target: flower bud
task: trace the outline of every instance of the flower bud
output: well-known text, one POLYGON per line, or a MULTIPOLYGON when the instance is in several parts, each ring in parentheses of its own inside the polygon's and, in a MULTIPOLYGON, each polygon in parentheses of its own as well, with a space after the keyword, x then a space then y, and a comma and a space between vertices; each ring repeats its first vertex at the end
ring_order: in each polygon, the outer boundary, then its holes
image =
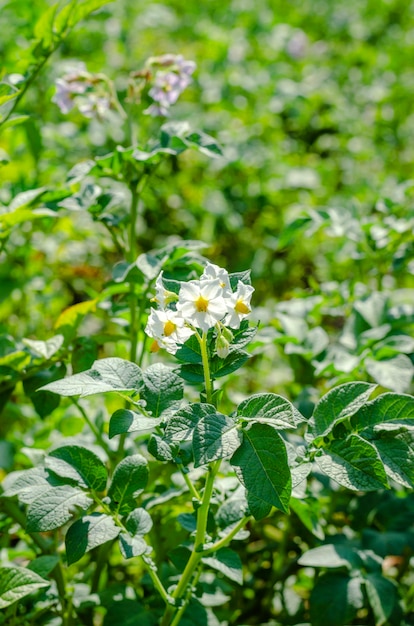
POLYGON ((219 357, 224 359, 228 356, 229 352, 229 341, 221 334, 217 336, 215 348, 216 348, 216 352, 219 357))

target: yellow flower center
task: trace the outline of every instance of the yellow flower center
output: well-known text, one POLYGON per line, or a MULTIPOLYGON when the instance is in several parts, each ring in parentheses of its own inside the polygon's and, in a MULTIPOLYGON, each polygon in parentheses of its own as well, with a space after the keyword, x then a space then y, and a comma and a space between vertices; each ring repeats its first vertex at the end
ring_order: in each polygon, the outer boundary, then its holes
POLYGON ((251 311, 249 307, 244 303, 242 299, 238 299, 236 303, 234 308, 237 313, 242 314, 249 314, 251 311))
POLYGON ((197 312, 207 312, 209 301, 202 296, 200 295, 196 301, 194 303, 197 310, 197 312))
POLYGON ((172 321, 168 320, 168 321, 164 323, 164 335, 167 337, 171 335, 175 330, 176 328, 176 323, 175 325, 172 321))

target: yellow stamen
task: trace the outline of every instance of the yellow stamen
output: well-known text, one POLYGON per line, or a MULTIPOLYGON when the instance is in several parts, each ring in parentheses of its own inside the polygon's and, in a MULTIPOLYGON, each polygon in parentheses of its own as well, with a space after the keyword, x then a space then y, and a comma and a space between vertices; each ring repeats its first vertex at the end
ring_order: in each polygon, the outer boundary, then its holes
POLYGON ((176 329, 176 324, 169 320, 166 321, 164 325, 164 335, 167 337, 171 335, 176 329))
POLYGON ((242 314, 249 314, 251 311, 249 307, 244 303, 242 299, 238 299, 234 308, 237 313, 242 314))
POLYGON ((157 341, 155 340, 154 340, 151 345, 150 348, 150 352, 154 353, 159 351, 160 349, 160 347, 157 341))
POLYGON ((207 312, 209 301, 202 296, 200 295, 198 299, 194 303, 196 308, 198 312, 207 312))

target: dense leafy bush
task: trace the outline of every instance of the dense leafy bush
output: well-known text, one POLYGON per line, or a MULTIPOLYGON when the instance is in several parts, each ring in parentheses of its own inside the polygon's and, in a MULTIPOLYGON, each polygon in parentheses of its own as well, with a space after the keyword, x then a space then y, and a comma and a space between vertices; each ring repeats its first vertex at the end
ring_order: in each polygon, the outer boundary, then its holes
POLYGON ((1 2, 0 137, 0 475, 0 624, 64 626, 204 625, 395 626, 414 624, 414 459, 413 420, 414 239, 412 95, 413 5, 399 0, 384 3, 317 0, 287 4, 269 0, 196 3, 87 0, 20 2, 1 2))

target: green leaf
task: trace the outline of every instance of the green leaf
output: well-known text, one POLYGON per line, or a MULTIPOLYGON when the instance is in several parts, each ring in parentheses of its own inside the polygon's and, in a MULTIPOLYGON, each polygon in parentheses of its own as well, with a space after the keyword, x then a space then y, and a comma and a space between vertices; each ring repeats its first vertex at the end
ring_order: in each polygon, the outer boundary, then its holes
POLYGON ((390 478, 403 485, 411 489, 414 487, 414 433, 409 431, 395 434, 392 432, 380 432, 378 437, 370 440, 377 450, 384 465, 387 473, 390 478))
POLYGON ((316 463, 326 475, 348 489, 360 491, 371 491, 381 489, 389 486, 384 466, 375 447, 358 435, 352 434, 345 439, 331 442, 328 449, 323 450, 321 455, 315 457, 316 463))
POLYGON ((366 358, 364 362, 367 371, 377 383, 396 392, 402 393, 409 390, 413 378, 414 370, 414 366, 409 357, 403 354, 399 354, 391 359, 377 360, 370 358, 366 358))
POLYGON ((161 363, 156 363, 145 370, 143 377, 144 387, 141 392, 141 398, 146 401, 146 410, 155 417, 159 417, 162 413, 172 405, 183 398, 183 382, 173 369, 161 363))
POLYGON ((26 504, 31 502, 44 492, 51 488, 51 484, 47 481, 48 476, 44 469, 36 467, 9 474, 3 482, 4 493, 1 495, 4 497, 10 497, 17 496, 20 502, 26 504))
POLYGON ((187 364, 201 364, 202 362, 201 349, 200 344, 194 334, 176 351, 175 356, 178 360, 187 364))
POLYGON ((65 540, 67 561, 69 565, 76 562, 84 556, 84 554, 101 545, 118 537, 121 530, 120 526, 116 526, 112 517, 101 513, 94 513, 83 517, 72 524, 67 531, 65 540))
POLYGON ((131 535, 136 536, 143 536, 147 534, 151 529, 153 525, 152 519, 149 513, 145 509, 141 508, 137 508, 131 512, 125 522, 125 527, 131 535))
POLYGON ((336 424, 348 419, 357 412, 360 408, 368 399, 376 386, 372 384, 363 382, 353 382, 344 384, 334 388, 322 397, 316 406, 312 417, 309 421, 309 427, 311 432, 315 438, 324 436, 330 432, 336 424))
POLYGON ((86 0, 80 4, 75 5, 69 19, 68 26, 72 27, 82 20, 90 14, 104 6, 114 0, 86 0))
POLYGON ((140 536, 132 537, 126 533, 121 533, 119 537, 119 545, 122 556, 127 559, 143 555, 148 551, 149 547, 145 540, 140 536))
POLYGON ((398 600, 398 594, 396 586, 391 580, 384 578, 381 574, 373 573, 368 573, 365 578, 365 587, 369 603, 374 613, 376 626, 382 626, 387 623, 398 600))
POLYGON ((62 396, 74 396, 79 395, 83 397, 99 393, 130 391, 139 391, 142 385, 142 373, 140 368, 135 364, 120 358, 112 357, 95 361, 91 369, 81 373, 73 375, 61 380, 52 382, 40 388, 43 390, 47 390, 62 396))
POLYGON ((22 567, 11 566, 9 567, 0 567, 0 610, 27 596, 41 588, 47 587, 51 584, 42 578, 36 573, 30 570, 22 567))
POLYGON ((157 460, 162 461, 175 461, 179 453, 179 445, 171 442, 155 434, 152 434, 149 441, 148 446, 148 452, 154 456, 157 460))
POLYGON ((105 490, 107 479, 107 473, 105 465, 95 453, 84 447, 77 445, 68 445, 53 450, 45 460, 46 467, 59 476, 65 478, 75 481, 83 488, 89 488, 99 492, 105 490))
POLYGON ((127 409, 119 409, 111 416, 109 424, 109 439, 120 434, 132 432, 152 430, 161 424, 161 419, 159 418, 147 417, 127 409))
POLYGON ((306 420, 293 405, 287 400, 273 393, 260 393, 252 396, 240 404, 237 409, 237 415, 243 418, 248 418, 261 423, 267 423, 277 429, 283 429, 296 428, 298 424, 302 423, 306 420))
POLYGON ((36 39, 42 41, 42 47, 46 50, 51 46, 53 39, 53 25, 56 12, 59 4, 54 4, 41 14, 41 16, 34 26, 34 35, 36 39))
POLYGON ((298 560, 299 565, 312 567, 335 568, 345 568, 350 571, 355 570, 359 570, 363 565, 363 561, 359 555, 357 549, 341 544, 326 544, 310 550, 303 554, 298 560))
POLYGON ((292 497, 290 501, 290 507, 309 531, 316 537, 322 540, 326 537, 321 523, 319 506, 317 500, 313 498, 300 499, 298 498, 292 497))
POLYGON ((205 557, 202 558, 202 562, 212 568, 218 571, 237 584, 242 585, 243 583, 243 572, 241 559, 238 554, 229 548, 222 548, 211 556, 205 557))
POLYGON ((288 512, 291 492, 291 479, 285 444, 277 431, 267 424, 254 423, 249 429, 243 431, 243 442, 230 460, 241 483, 246 487, 248 502, 252 515, 257 519, 264 517, 263 512, 274 506, 284 512, 288 512))
POLYGON ((340 626, 351 623, 356 615, 356 611, 363 606, 364 602, 361 586, 361 580, 359 577, 351 578, 344 574, 331 572, 318 578, 310 598, 310 613, 312 626, 340 626))
POLYGON ((216 460, 229 456, 235 452, 242 442, 242 435, 236 423, 228 417, 217 412, 201 418, 194 429, 193 438, 194 467, 198 467, 216 460))
POLYGON ((135 508, 134 498, 145 488, 148 480, 148 468, 146 459, 141 454, 136 454, 125 458, 119 463, 115 469, 110 486, 108 490, 108 495, 112 500, 111 506, 116 510, 122 513, 131 508, 132 501, 134 504, 133 508, 135 508))
POLYGON ((168 421, 165 431, 165 438, 174 442, 187 441, 192 439, 194 430, 197 424, 202 418, 215 415, 217 412, 216 408, 212 405, 204 403, 191 403, 175 412, 168 421))
POLYGON ((383 424, 398 425, 405 424, 414 427, 414 396, 394 393, 385 393, 366 403, 354 416, 351 421, 353 429, 359 432, 376 425, 383 424))
POLYGON ((34 340, 24 338, 22 341, 24 345, 30 348, 30 350, 36 355, 48 360, 62 347, 64 340, 64 336, 59 334, 46 341, 34 340))
POLYGON ((241 350, 235 350, 230 352, 228 356, 224 359, 217 357, 213 357, 210 364, 212 378, 216 379, 220 377, 226 376, 231 373, 242 367, 250 357, 248 353, 241 350))
POLYGON ((52 487, 38 496, 29 506, 27 512, 27 532, 40 532, 52 530, 61 527, 71 519, 76 507, 85 510, 94 502, 86 494, 78 489, 68 485, 52 487))
POLYGON ((41 555, 30 562, 27 568, 34 572, 43 578, 46 578, 53 570, 60 561, 60 557, 55 555, 41 555))

